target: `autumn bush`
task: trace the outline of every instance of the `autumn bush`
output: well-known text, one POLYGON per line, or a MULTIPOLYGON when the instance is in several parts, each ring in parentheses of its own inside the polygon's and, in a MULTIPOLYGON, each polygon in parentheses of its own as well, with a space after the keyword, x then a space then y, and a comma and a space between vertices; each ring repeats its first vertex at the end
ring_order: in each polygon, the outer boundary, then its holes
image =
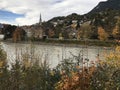
MULTIPOLYGON (((73 58, 71 59, 66 59, 59 65, 59 69, 61 73, 60 72, 61 76, 61 80, 55 84, 55 90, 90 90, 90 85, 92 74, 95 70, 95 67, 93 66, 90 67, 81 65, 84 64, 83 60, 83 56, 82 55, 80 50, 80 52, 77 56, 72 54, 73 58)), ((85 63, 88 63, 88 59, 86 59, 87 62, 85 63)))
POLYGON ((36 66, 36 64, 31 66, 32 67, 27 67, 26 69, 24 65, 23 67, 17 60, 15 63, 15 65, 14 63, 9 71, 7 67, 2 69, 2 72, 0 76, 0 90, 53 90, 54 88, 53 84, 56 82, 55 77, 52 76, 50 70, 45 66, 36 66))
POLYGON ((62 75, 61 79, 56 85, 55 90, 90 90, 90 85, 92 73, 94 72, 95 67, 91 67, 89 68, 85 68, 82 70, 80 72, 79 68, 78 71, 71 71, 71 73, 67 74, 65 71, 61 73, 62 75), (91 71, 88 71, 89 70, 91 71))
POLYGON ((93 74, 92 78, 91 79, 91 86, 92 90, 105 90, 103 89, 108 90, 120 90, 120 46, 117 46, 115 50, 116 51, 111 51, 110 53, 105 55, 106 59, 105 57, 105 60, 100 62, 96 68, 96 70, 93 74))
POLYGON ((1 47, 1 44, 0 46, 0 67, 2 67, 5 63, 6 65, 6 51, 5 53, 1 47))
MULTIPOLYGON (((96 63, 89 67, 82 67, 80 64, 79 66, 76 64, 71 66, 75 66, 73 67, 72 67, 71 71, 67 72, 67 71, 68 70, 64 69, 61 74, 62 75, 61 79, 56 85, 56 90, 120 90, 120 77, 119 79, 120 75, 120 46, 116 46, 118 47, 114 50, 116 51, 111 51, 110 53, 105 55, 105 60, 98 60, 97 63, 96 63)), ((69 66, 71 65, 66 65, 69 66)))
MULTIPOLYGON (((59 81, 60 78, 60 74, 59 74, 58 70, 49 68, 49 66, 46 61, 43 62, 39 64, 38 59, 33 59, 35 60, 34 63, 30 63, 29 60, 29 58, 25 58, 24 55, 21 61, 19 58, 16 58, 15 62, 13 63, 10 64, 12 65, 6 65, 8 64, 1 65, 0 70, 0 90, 54 90, 54 84, 59 81)), ((6 59, 5 53, 1 48, 0 51, 0 59, 1 61, 5 61, 6 59)), ((27 57, 28 53, 27 54, 23 54, 27 57)))
POLYGON ((43 62, 38 62, 41 60, 38 58, 34 59, 34 63, 31 63, 27 55, 29 55, 28 53, 24 54, 21 61, 19 58, 16 58, 15 62, 9 66, 6 61, 6 54, 1 48, 0 51, 0 62, 4 62, 4 64, 0 64, 0 90, 120 90, 120 46, 116 46, 118 47, 114 50, 105 55, 105 60, 99 60, 95 63, 91 62, 89 66, 87 65, 89 61, 89 59, 85 59, 83 63, 83 58, 82 51, 80 51, 78 55, 73 55, 72 53, 70 54, 74 57, 73 58, 65 59, 58 64, 55 68, 51 69, 46 61, 46 60, 43 62))

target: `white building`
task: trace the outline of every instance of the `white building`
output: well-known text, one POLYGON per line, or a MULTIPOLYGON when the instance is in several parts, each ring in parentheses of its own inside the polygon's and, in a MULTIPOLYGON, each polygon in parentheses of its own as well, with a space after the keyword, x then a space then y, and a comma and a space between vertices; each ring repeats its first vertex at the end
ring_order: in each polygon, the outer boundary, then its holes
POLYGON ((2 34, 0 34, 0 40, 3 40, 4 39, 4 35, 2 34))
POLYGON ((0 40, 3 40, 4 36, 4 34, 2 34, 2 30, 4 27, 1 23, 0 26, 0 40))

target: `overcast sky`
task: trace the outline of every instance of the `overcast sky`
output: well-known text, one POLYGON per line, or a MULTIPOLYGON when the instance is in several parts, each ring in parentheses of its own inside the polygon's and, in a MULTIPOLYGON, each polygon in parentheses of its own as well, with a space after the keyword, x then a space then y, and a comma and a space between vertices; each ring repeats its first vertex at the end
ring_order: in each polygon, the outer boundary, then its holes
POLYGON ((39 20, 40 12, 42 16, 42 20, 46 20, 45 21, 50 19, 56 16, 64 16, 68 15, 72 13, 84 14, 88 12, 92 9, 101 1, 107 1, 105 0, 0 0, 0 22, 3 23, 9 23, 19 25, 17 24, 22 25, 28 25, 33 24, 38 22, 39 20))

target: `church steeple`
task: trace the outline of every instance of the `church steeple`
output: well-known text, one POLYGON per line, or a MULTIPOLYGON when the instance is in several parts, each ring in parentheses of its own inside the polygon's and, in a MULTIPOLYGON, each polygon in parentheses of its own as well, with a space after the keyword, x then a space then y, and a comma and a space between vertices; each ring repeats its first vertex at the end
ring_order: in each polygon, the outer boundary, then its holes
POLYGON ((42 25, 42 21, 41 14, 40 12, 39 24, 40 25, 42 25))

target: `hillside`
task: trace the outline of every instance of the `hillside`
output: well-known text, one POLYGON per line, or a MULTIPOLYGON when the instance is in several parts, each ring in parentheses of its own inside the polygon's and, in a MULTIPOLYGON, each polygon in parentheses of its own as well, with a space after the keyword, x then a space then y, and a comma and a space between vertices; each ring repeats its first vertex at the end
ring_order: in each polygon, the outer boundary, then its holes
POLYGON ((120 0, 110 0, 102 2, 101 2, 93 9, 88 13, 94 13, 104 11, 108 9, 116 10, 120 10, 120 0))
MULTIPOLYGON (((50 38, 59 38, 59 36, 63 36, 66 39, 71 39, 75 38, 84 39, 84 38, 91 39, 98 39, 98 28, 101 27, 106 31, 103 31, 107 33, 109 37, 107 38, 112 39, 116 38, 117 37, 113 36, 113 29, 115 29, 116 25, 119 26, 118 24, 120 16, 120 0, 107 0, 109 1, 101 2, 94 8, 89 13, 82 15, 75 13, 70 14, 70 15, 65 16, 61 16, 55 17, 45 22, 42 22, 42 26, 38 25, 38 23, 35 24, 31 26, 27 26, 30 28, 33 27, 35 28, 39 26, 43 29, 44 33, 50 38)), ((118 34, 117 38, 119 36, 118 34)), ((120 26, 119 29, 120 31, 120 26)), ((117 32, 119 32, 118 30, 117 32)))

